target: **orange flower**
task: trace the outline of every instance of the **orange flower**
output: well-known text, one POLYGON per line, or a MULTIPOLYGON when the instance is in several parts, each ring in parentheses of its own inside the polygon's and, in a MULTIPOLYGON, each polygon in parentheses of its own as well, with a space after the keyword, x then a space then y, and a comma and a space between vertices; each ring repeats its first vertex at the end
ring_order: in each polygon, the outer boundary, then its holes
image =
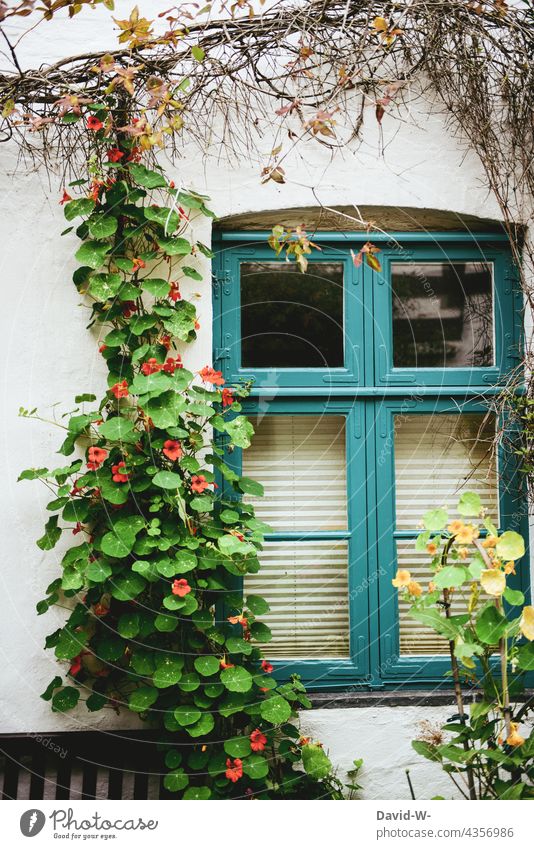
MULTIPOLYGON (((112 478, 114 482, 124 483, 129 481, 129 475, 126 471, 126 465, 125 461, 121 461, 117 464, 112 466, 112 478)), ((118 507, 123 505, 113 505, 118 507)))
POLYGON ((223 385, 225 381, 221 371, 215 371, 212 367, 206 366, 198 373, 204 382, 210 383, 214 385, 223 385))
POLYGON ((230 758, 226 760, 226 766, 227 768, 225 774, 226 778, 227 778, 234 783, 238 781, 242 777, 243 773, 242 763, 241 759, 237 758, 233 760, 233 762, 230 758))
POLYGON ((221 659, 220 662, 220 668, 224 670, 225 669, 230 668, 234 668, 234 664, 232 664, 225 661, 227 660, 221 659))
POLYGON ((263 751, 267 743, 267 739, 260 729, 255 729, 249 736, 251 748, 252 751, 255 752, 263 751))
POLYGON ((163 454, 167 457, 174 462, 182 457, 183 453, 180 442, 175 440, 165 440, 163 448, 163 454))
POLYGON ((512 722, 511 725, 511 731, 509 735, 506 740, 507 744, 513 747, 518 747, 524 744, 525 740, 517 730, 517 724, 512 722))
POLYGON ((228 621, 232 624, 241 624, 243 628, 248 628, 248 622, 247 617, 242 614, 241 615, 231 616, 227 617, 227 621, 228 621))
POLYGON ((437 545, 433 542, 429 542, 428 544, 427 542, 426 548, 427 552, 432 555, 435 555, 438 549, 437 545))
POLYGON ((408 570, 398 569, 395 577, 392 581, 392 585, 397 588, 401 588, 408 587, 411 581, 411 575, 408 570))
POLYGON ((182 598, 191 592, 191 588, 185 578, 177 579, 173 582, 172 587, 172 594, 176 595, 182 598))
POLYGON ((447 529, 451 535, 456 535, 459 531, 463 529, 464 525, 463 521, 459 520, 453 520, 447 527, 447 529))
POLYGON ((511 574, 515 575, 516 574, 514 561, 510 561, 506 563, 504 567, 504 571, 506 575, 511 574))
POLYGON ((127 381, 123 379, 123 381, 117 383, 112 386, 110 390, 117 399, 119 399, 123 397, 127 397, 129 393, 129 389, 127 381))
POLYGON ((201 494, 207 487, 208 489, 209 484, 206 480, 205 476, 201 475, 193 475, 191 479, 191 490, 196 493, 201 494))
POLYGON ((159 371, 163 368, 163 365, 157 362, 156 358, 152 357, 142 364, 141 371, 143 375, 148 376, 155 373, 159 371))
POLYGON ((458 550, 458 554, 460 559, 463 560, 467 559, 469 555, 469 550, 465 547, 460 547, 458 550))
POLYGON ((497 545, 498 539, 498 538, 492 535, 489 535, 482 543, 483 547, 486 548, 493 548, 497 545))
POLYGON ((145 261, 140 258, 136 257, 135 256, 132 260, 133 264, 132 273, 140 269, 145 269, 146 265, 145 261))
POLYGON ((412 595, 419 598, 422 594, 422 588, 420 584, 416 581, 411 581, 408 585, 408 592, 412 595))
POLYGON ((90 116, 87 120, 87 128, 95 132, 99 131, 103 127, 103 123, 95 116, 90 116))
POLYGON ((108 456, 108 452, 104 449, 96 446, 91 446, 88 450, 88 456, 87 467, 91 470, 95 471, 99 468, 108 456))
POLYGON ((479 536, 479 532, 478 528, 471 524, 468 524, 459 529, 455 535, 455 541, 461 545, 468 545, 472 544, 475 539, 479 536))

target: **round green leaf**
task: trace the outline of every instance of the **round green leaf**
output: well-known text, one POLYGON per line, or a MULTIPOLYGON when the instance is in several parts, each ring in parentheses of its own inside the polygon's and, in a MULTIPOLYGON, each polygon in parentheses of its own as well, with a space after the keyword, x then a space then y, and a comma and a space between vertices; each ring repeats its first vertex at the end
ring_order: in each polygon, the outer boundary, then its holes
POLYGON ((88 266, 93 269, 97 269, 101 267, 105 261, 106 255, 111 249, 111 245, 104 242, 90 240, 83 243, 76 252, 75 257, 82 265, 88 266))
POLYGON ((106 533, 101 540, 101 545, 102 551, 110 557, 121 558, 126 557, 131 551, 135 543, 135 535, 123 532, 119 534, 115 529, 106 533))
POLYGON ((177 792, 186 788, 189 783, 189 778, 182 768, 171 772, 164 777, 164 787, 171 792, 177 792))
POLYGON ((196 670, 203 676, 210 676, 219 671, 220 666, 219 659, 213 656, 200 656, 195 659, 194 664, 196 670))
POLYGON ((102 582, 108 578, 112 574, 112 570, 108 562, 104 560, 95 560, 88 565, 85 574, 88 579, 95 582, 102 582))
POLYGON ((153 680, 154 686, 160 689, 163 689, 177 684, 182 676, 182 662, 167 660, 157 668, 153 675, 153 680))
POLYGON ((184 692, 193 692, 199 688, 200 684, 200 679, 196 672, 188 672, 184 673, 179 683, 179 688, 184 692))
POLYGON ((276 725, 285 722, 290 718, 292 711, 289 702, 281 696, 276 694, 269 697, 262 702, 260 706, 260 716, 266 721, 276 725))
POLYGON ((506 631, 508 623, 506 618, 498 612, 494 605, 490 604, 479 613, 475 627, 476 633, 480 640, 489 645, 496 645, 501 637, 503 637, 506 631))
POLYGON ((462 494, 458 503, 458 512, 463 516, 470 517, 477 516, 480 514, 482 507, 480 496, 474 492, 466 492, 462 494))
POLYGON ((175 709, 174 716, 179 725, 184 726, 192 725, 198 722, 202 715, 200 710, 193 706, 183 705, 175 709))
POLYGON ((222 670, 221 675, 221 680, 224 685, 229 691, 239 693, 248 692, 252 687, 252 675, 244 667, 236 666, 222 670))
MULTIPOLYGON (((131 441, 134 428, 134 423, 128 419, 118 416, 114 416, 102 424, 99 429, 100 434, 110 441, 131 441)), ((138 437, 134 435, 134 441, 138 437)))
POLYGON ((182 483, 182 479, 180 475, 170 471, 164 471, 162 470, 157 473, 152 480, 155 485, 163 489, 172 490, 178 489, 182 483))
POLYGON ((118 576, 111 584, 111 595, 119 601, 129 601, 134 599, 146 588, 146 582, 137 574, 118 576))
POLYGON ((54 694, 51 702, 52 710, 58 712, 62 712, 73 709, 76 705, 80 697, 80 693, 78 689, 74 687, 66 687, 54 694))
POLYGON ((212 731, 215 726, 214 716, 210 713, 204 713, 198 722, 191 726, 187 726, 186 729, 190 736, 196 738, 206 736, 212 731))
POLYGON ((117 631, 123 638, 128 639, 134 638, 139 634, 140 626, 140 618, 138 613, 124 613, 119 619, 117 626, 117 631))
POLYGON ((432 531, 439 531, 444 528, 448 520, 448 512, 442 508, 431 510, 426 513, 423 518, 423 522, 426 529, 432 531))
POLYGON ((256 616, 260 616, 265 614, 269 612, 270 608, 268 604, 265 599, 260 596, 254 595, 248 595, 246 599, 246 605, 251 612, 256 616))
POLYGON ((306 773, 316 780, 323 780, 332 770, 332 764, 321 746, 312 742, 303 746, 301 750, 303 765, 306 773))
POLYGON ((141 713, 147 710, 157 699, 159 694, 157 689, 153 687, 143 686, 135 690, 130 696, 128 705, 130 710, 134 712, 141 713))
POLYGON ((143 165, 134 163, 129 166, 132 177, 136 184, 149 189, 153 189, 167 186, 167 182, 161 173, 148 169, 143 165))
POLYGON ((243 771, 249 778, 258 780, 267 777, 269 770, 269 765, 266 758, 258 754, 254 753, 244 760, 243 761, 243 771))
POLYGON ((251 754, 250 740, 248 736, 240 736, 229 739, 224 742, 224 751, 230 756, 234 758, 243 758, 251 754))
POLYGON ((442 569, 435 574, 433 578, 434 583, 439 589, 448 588, 459 587, 464 583, 467 578, 467 572, 464 568, 456 566, 449 566, 442 569))
POLYGON ((504 560, 519 560, 525 553, 525 546, 523 538, 521 535, 514 531, 506 531, 500 536, 496 545, 496 552, 498 556, 504 560))
POLYGON ((188 787, 183 796, 183 800, 208 800, 211 796, 211 789, 205 785, 200 787, 188 787))
POLYGON ((94 215, 89 218, 87 222, 90 234, 95 239, 107 238, 115 233, 118 227, 118 219, 111 215, 94 215))

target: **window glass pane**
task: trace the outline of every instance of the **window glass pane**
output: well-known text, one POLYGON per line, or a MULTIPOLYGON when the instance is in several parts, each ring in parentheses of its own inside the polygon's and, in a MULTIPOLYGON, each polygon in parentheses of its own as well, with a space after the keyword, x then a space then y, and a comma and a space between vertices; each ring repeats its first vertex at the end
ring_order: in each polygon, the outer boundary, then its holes
POLYGON ((494 451, 495 423, 493 417, 482 414, 400 414, 395 416, 394 425, 396 509, 396 525, 398 530, 417 529, 425 512, 430 509, 447 505, 452 516, 457 518, 454 509, 462 490, 477 491, 492 520, 498 521, 498 493, 496 460, 494 451))
POLYGON ((339 263, 310 263, 306 273, 300 272, 295 263, 268 262, 262 263, 241 263, 240 285, 241 289, 241 365, 246 368, 335 368, 344 366, 343 341, 343 265, 339 263))
POLYGON ((348 558, 348 546, 346 541, 300 541, 267 542, 260 555, 261 569, 256 575, 247 575, 245 579, 245 592, 262 595, 270 604, 271 612, 261 616, 261 620, 270 627, 273 633, 273 640, 264 646, 268 657, 308 658, 349 657, 348 558))
POLYGON ((343 416, 320 416, 272 415, 261 418, 250 417, 256 432, 250 448, 243 452, 243 475, 260 481, 264 487, 264 498, 247 500, 255 504, 257 517, 269 524, 277 531, 313 531, 347 529, 346 455, 345 448, 345 420, 343 416))
POLYGON ((467 262, 463 263, 393 263, 391 272, 393 307, 393 363, 395 367, 479 367, 492 365, 494 361, 492 271, 491 265, 480 263, 467 262))

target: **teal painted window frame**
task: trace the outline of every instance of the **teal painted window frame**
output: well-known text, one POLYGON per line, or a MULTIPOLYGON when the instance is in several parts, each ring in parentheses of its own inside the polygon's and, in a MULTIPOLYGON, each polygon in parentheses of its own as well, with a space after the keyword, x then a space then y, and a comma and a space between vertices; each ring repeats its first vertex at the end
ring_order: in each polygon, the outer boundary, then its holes
MULTIPOLYGON (((394 453, 387 464, 377 463, 385 440, 391 439, 394 412, 486 412, 489 401, 520 357, 522 296, 504 234, 404 233, 372 237, 381 250, 382 272, 376 272, 364 263, 356 269, 350 251, 357 252, 368 236, 351 233, 323 233, 312 236, 322 250, 309 260, 345 262, 345 336, 350 338, 352 365, 335 371, 331 380, 319 369, 287 371, 241 370, 239 363, 239 262, 277 260, 266 244, 268 232, 225 232, 214 235, 214 364, 222 370, 228 383, 254 378, 253 390, 243 409, 249 415, 341 414, 347 417, 347 488, 349 524, 349 588, 351 627, 351 655, 349 660, 292 660, 275 662, 275 672, 282 680, 290 672, 297 672, 312 690, 346 690, 448 686, 446 658, 398 658, 398 610, 391 582, 396 569, 395 552, 394 453), (495 367, 461 369, 392 369, 392 309, 388 276, 392 261, 441 261, 445 259, 494 262, 495 367)), ((500 525, 528 534, 527 516, 516 496, 519 484, 511 471, 506 482, 500 477, 500 525)), ((513 583, 529 596, 528 571, 525 558, 513 583)), ((311 538, 300 533, 268 535, 267 539, 311 538)), ((227 458, 237 469, 241 469, 241 451, 235 451, 227 458)), ((337 538, 345 532, 319 532, 314 538, 337 538)), ((501 449, 500 467, 510 466, 501 449)))

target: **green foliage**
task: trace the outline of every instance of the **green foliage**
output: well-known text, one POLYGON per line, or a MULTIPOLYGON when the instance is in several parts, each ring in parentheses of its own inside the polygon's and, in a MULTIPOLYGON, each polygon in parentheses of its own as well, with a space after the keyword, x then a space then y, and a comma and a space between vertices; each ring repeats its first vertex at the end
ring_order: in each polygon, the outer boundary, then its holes
POLYGON ((415 547, 418 552, 428 551, 431 561, 432 582, 426 590, 404 570, 399 570, 393 582, 411 605, 409 613, 414 619, 449 642, 451 674, 455 686, 458 713, 442 727, 440 734, 434 733, 413 742, 413 747, 420 756, 440 763, 468 799, 534 799, 534 730, 526 740, 521 723, 534 707, 534 700, 524 697, 525 673, 534 670, 534 607, 525 604, 525 595, 506 583, 515 571, 514 564, 526 553, 523 538, 515 531, 500 532, 487 516, 480 525, 470 520, 483 514, 477 493, 465 492, 460 498, 456 511, 463 517, 471 517, 467 525, 461 519, 448 523, 448 512, 441 508, 427 512, 423 521, 427 530, 418 536, 415 547), (462 689, 465 684, 480 691, 483 700, 473 703, 467 717, 462 689), (432 539, 432 532, 440 533, 432 539))
MULTIPOLYGON (((183 799, 216 799, 237 797, 288 798, 300 795, 341 797, 329 760, 318 744, 298 744, 297 709, 310 705, 298 678, 282 685, 262 669, 263 645, 272 638, 268 627, 256 619, 270 609, 260 596, 243 597, 235 578, 257 570, 266 525, 258 521, 245 496, 262 496, 261 484, 236 474, 229 464, 234 447, 247 448, 253 435, 253 425, 240 413, 239 399, 247 395, 242 386, 232 389, 237 402, 224 403, 220 374, 207 369, 197 376, 184 369, 176 346, 196 338, 197 317, 194 302, 171 299, 172 287, 160 275, 170 257, 173 278, 201 279, 200 273, 183 259, 191 254, 209 255, 208 249, 191 241, 191 228, 175 204, 175 192, 162 172, 132 162, 113 166, 114 182, 103 173, 96 192, 65 204, 66 219, 83 218, 77 232, 83 242, 75 254, 82 267, 74 275, 74 283, 92 304, 92 324, 103 327, 102 353, 109 372, 107 388, 99 402, 92 394, 77 393, 76 404, 90 403, 91 409, 77 408, 69 417, 67 437, 60 451, 67 456, 79 445, 85 458, 54 470, 32 468, 21 473, 20 480, 43 480, 54 491, 44 535, 37 543, 44 552, 55 546, 64 530, 76 532, 75 543, 62 557, 61 573, 38 606, 39 614, 76 596, 79 601, 64 626, 49 636, 46 644, 65 667, 68 685, 57 675, 43 694, 54 711, 66 712, 85 702, 87 710, 133 711, 158 731, 168 772, 165 788, 183 799), (240 774, 235 783, 227 772, 237 761, 240 774), (227 440, 223 449, 213 439, 213 429, 227 440)), ((211 215, 202 196, 182 192, 179 201, 197 216, 211 215)))

